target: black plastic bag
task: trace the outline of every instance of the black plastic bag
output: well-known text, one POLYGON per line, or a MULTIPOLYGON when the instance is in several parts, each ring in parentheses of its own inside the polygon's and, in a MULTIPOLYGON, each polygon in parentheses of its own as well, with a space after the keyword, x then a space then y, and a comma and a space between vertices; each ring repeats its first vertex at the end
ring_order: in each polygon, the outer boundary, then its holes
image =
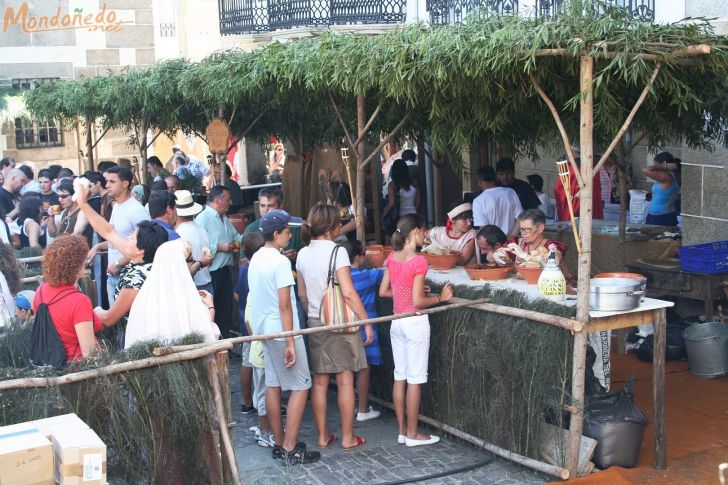
POLYGON ((604 393, 606 390, 601 384, 601 383, 594 373, 593 367, 597 357, 593 348, 589 345, 587 345, 587 349, 585 367, 585 396, 591 396, 604 393))
POLYGON ((592 460, 598 468, 606 468, 612 466, 635 467, 645 428, 648 423, 648 419, 639 409, 634 402, 631 389, 636 378, 632 377, 625 384, 621 391, 592 397, 588 402, 585 408, 583 435, 597 440, 597 445, 592 460))
MULTIPOLYGON (((666 361, 681 360, 687 359, 687 353, 685 343, 681 333, 685 327, 678 325, 667 325, 666 330, 666 361)), ((637 356, 640 361, 645 362, 653 362, 654 336, 651 334, 645 338, 637 349, 637 356)))
POLYGON ((49 305, 60 301, 67 296, 77 292, 77 290, 58 294, 50 303, 43 303, 42 296, 36 312, 31 335, 29 349, 29 356, 30 364, 36 366, 50 365, 57 369, 63 368, 67 361, 65 348, 62 343, 50 314, 49 305))

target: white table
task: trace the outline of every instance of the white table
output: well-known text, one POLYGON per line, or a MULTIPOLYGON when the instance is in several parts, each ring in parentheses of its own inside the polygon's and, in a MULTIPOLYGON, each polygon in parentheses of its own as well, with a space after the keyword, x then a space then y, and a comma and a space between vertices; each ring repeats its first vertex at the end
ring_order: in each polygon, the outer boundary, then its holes
MULTIPOLYGON (((664 422, 664 390, 666 331, 666 308, 674 306, 673 302, 659 300, 651 298, 645 298, 636 309, 622 311, 589 311, 588 333, 633 327, 644 324, 654 324, 653 379, 654 437, 655 443, 655 468, 666 469, 666 438, 664 422)), ((533 300, 541 298, 536 285, 530 285, 516 275, 503 280, 491 281, 471 280, 463 268, 458 266, 448 270, 434 270, 430 268, 426 277, 431 281, 441 284, 449 282, 455 286, 462 285, 476 287, 482 287, 487 284, 494 289, 505 289, 519 291, 533 300)), ((567 306, 576 306, 576 296, 567 296, 564 300, 557 303, 567 306)))

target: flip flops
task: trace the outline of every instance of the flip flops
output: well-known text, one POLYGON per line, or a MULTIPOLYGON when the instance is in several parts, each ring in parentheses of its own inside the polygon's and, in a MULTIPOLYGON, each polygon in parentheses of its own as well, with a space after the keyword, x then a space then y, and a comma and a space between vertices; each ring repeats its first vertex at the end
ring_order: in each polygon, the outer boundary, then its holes
POLYGON ((355 436, 356 442, 356 444, 352 446, 348 447, 343 447, 341 448, 345 451, 350 451, 363 445, 366 443, 366 440, 358 436, 355 436))
POLYGON ((334 434, 330 434, 328 439, 325 445, 324 446, 320 446, 319 444, 318 448, 323 449, 327 448, 333 443, 337 441, 338 439, 334 434))

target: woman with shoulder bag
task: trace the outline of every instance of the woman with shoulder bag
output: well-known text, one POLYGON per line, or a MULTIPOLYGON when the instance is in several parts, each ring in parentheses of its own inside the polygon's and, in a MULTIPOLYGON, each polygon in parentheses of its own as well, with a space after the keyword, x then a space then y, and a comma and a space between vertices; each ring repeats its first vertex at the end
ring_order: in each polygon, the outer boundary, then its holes
MULTIPOLYGON (((329 298, 328 280, 330 269, 333 273, 334 286, 338 284, 341 298, 356 319, 364 320, 368 317, 351 280, 349 258, 346 250, 336 245, 332 240, 339 234, 340 224, 339 210, 335 206, 319 204, 313 207, 303 225, 302 236, 307 246, 301 249, 296 262, 298 291, 301 302, 308 316, 309 327, 321 327, 321 303, 325 295, 329 298)), ((365 440, 355 435, 353 430, 355 406, 354 373, 367 366, 364 345, 370 344, 373 339, 371 325, 365 325, 367 340, 363 345, 357 326, 352 333, 340 333, 328 332, 310 335, 310 366, 314 376, 312 395, 312 405, 318 433, 318 447, 325 448, 337 439, 329 430, 326 419, 328 387, 331 373, 336 375, 339 411, 341 418, 341 444, 344 451, 364 444, 365 440)))

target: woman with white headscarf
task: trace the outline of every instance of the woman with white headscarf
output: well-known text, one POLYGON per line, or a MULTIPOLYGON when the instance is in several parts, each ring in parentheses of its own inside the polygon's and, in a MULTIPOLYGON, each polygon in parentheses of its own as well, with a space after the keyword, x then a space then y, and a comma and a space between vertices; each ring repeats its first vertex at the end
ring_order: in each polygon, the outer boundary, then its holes
POLYGON ((464 265, 468 263, 474 255, 475 251, 475 231, 473 228, 473 217, 472 204, 459 201, 452 205, 450 210, 447 213, 447 219, 446 226, 438 226, 431 229, 428 233, 428 239, 433 246, 438 246, 460 252, 461 256, 455 263, 459 265, 464 265))
POLYGON ((212 296, 209 292, 197 290, 187 267, 185 254, 189 254, 189 247, 185 241, 179 239, 162 244, 157 250, 151 270, 135 299, 129 314, 126 332, 125 349, 140 341, 154 339, 173 340, 192 333, 202 334, 205 342, 212 342, 218 339, 220 335, 219 330, 214 322, 214 308, 212 296))

